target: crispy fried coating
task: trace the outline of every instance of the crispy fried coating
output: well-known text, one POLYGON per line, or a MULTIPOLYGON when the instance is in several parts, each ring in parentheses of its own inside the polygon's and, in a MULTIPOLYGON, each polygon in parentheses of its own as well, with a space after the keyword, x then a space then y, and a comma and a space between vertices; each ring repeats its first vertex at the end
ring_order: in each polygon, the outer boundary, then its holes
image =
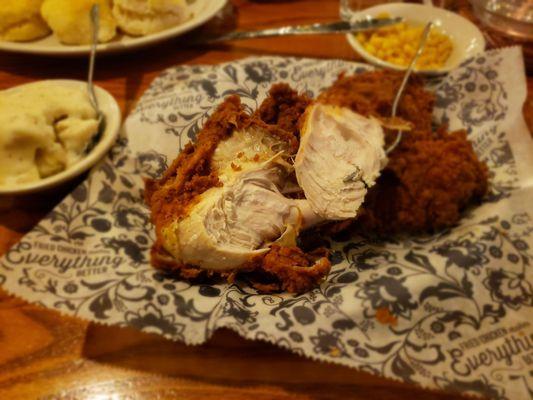
MULTIPOLYGON (((369 233, 411 233, 430 232, 457 224, 463 210, 469 205, 481 199, 488 189, 488 173, 486 165, 478 159, 464 131, 448 132, 444 126, 433 132, 432 127, 432 115, 434 96, 424 88, 422 79, 414 78, 408 84, 398 108, 398 116, 413 124, 413 130, 404 134, 399 146, 389 156, 389 162, 374 187, 369 191, 361 212, 355 223, 361 231, 369 233)), ((379 71, 350 76, 341 75, 333 85, 319 96, 319 101, 347 107, 364 115, 390 116, 393 101, 402 79, 403 74, 387 71, 379 71)), ((396 133, 388 132, 389 143, 396 133)))
POLYGON ((481 199, 487 190, 488 171, 485 164, 479 161, 472 149, 471 143, 467 140, 465 131, 447 132, 441 128, 433 138, 416 141, 395 151, 375 188, 369 191, 360 217, 357 221, 363 231, 386 233, 430 232, 451 226, 457 223, 461 216, 461 212, 469 205, 481 199))
POLYGON ((297 247, 283 247, 274 245, 262 260, 261 269, 279 279, 280 283, 278 290, 284 290, 293 293, 299 293, 307 291, 318 285, 328 274, 331 268, 331 264, 327 257, 327 253, 323 248, 318 258, 315 254, 307 254, 297 247))
POLYGON ((306 253, 298 247, 284 247, 277 245, 273 245, 268 253, 251 261, 247 273, 252 279, 248 279, 251 285, 258 290, 262 292, 274 292, 282 290, 294 293, 301 293, 309 290, 320 284, 329 273, 331 266, 328 256, 327 250, 322 248, 310 253, 306 253))
POLYGON ((288 84, 282 83, 273 85, 269 91, 269 95, 261 104, 254 114, 254 116, 263 121, 270 126, 276 127, 299 138, 299 129, 300 131, 299 121, 306 108, 312 101, 309 97, 296 93, 288 84))
POLYGON ((204 282, 210 280, 226 280, 231 283, 238 277, 246 281, 253 287, 263 293, 286 291, 292 293, 302 293, 310 290, 320 284, 328 274, 331 268, 331 263, 328 258, 328 250, 320 248, 310 253, 306 253, 297 247, 284 247, 274 244, 267 253, 253 259, 245 267, 235 271, 217 271, 207 270, 198 266, 178 264, 157 242, 152 249, 152 266, 170 272, 174 276, 192 282, 204 282))

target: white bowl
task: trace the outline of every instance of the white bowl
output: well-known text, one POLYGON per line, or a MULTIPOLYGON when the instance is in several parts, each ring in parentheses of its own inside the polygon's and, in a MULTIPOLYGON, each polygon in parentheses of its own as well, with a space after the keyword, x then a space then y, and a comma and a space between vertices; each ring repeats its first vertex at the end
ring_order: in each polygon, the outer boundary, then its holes
MULTIPOLYGON (((32 193, 49 189, 66 182, 86 171, 98 162, 109 150, 115 141, 118 135, 121 122, 121 111, 114 97, 108 92, 96 85, 95 90, 100 108, 106 118, 106 123, 105 128, 98 142, 89 154, 73 165, 61 172, 43 179, 14 186, 4 187, 0 186, 0 195, 15 195, 32 193)), ((72 87, 78 87, 82 90, 87 90, 87 83, 83 81, 71 80, 48 80, 47 82, 64 85, 72 87)), ((30 84, 18 86, 20 88, 30 84)))
MULTIPOLYGON (((392 17, 403 17, 406 22, 422 26, 431 21, 443 33, 450 37, 453 44, 453 49, 449 58, 441 68, 434 70, 415 70, 421 74, 432 75, 441 75, 452 70, 465 60, 485 50, 485 40, 480 30, 470 21, 456 14, 443 9, 425 5, 405 3, 388 3, 369 8, 356 13, 352 18, 357 20, 374 17, 382 13, 387 13, 392 17)), ((366 61, 377 66, 404 72, 406 67, 399 66, 380 59, 368 53, 355 37, 354 35, 348 33, 347 38, 349 43, 366 61)))

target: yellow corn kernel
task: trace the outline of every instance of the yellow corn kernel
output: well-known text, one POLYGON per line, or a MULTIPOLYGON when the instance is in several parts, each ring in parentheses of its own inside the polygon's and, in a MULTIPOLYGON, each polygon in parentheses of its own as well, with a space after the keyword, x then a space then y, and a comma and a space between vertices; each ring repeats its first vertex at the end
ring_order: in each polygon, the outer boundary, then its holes
POLYGON ((379 19, 383 19, 390 18, 390 14, 386 12, 382 12, 382 13, 377 14, 375 18, 379 19))
POLYGON ((378 36, 372 36, 370 39, 369 43, 373 45, 373 46, 377 48, 381 47, 383 40, 383 39, 378 36))
MULTIPOLYGON (((418 47, 423 30, 422 26, 414 26, 403 22, 391 26, 382 28, 369 33, 360 33, 356 35, 356 38, 369 53, 381 59, 400 66, 407 66, 413 58, 418 47)), ((433 28, 429 35, 423 52, 416 66, 421 69, 437 69, 445 64, 453 49, 453 45, 449 37, 433 28)), ((382 17, 388 17, 388 14, 381 14, 382 17)))

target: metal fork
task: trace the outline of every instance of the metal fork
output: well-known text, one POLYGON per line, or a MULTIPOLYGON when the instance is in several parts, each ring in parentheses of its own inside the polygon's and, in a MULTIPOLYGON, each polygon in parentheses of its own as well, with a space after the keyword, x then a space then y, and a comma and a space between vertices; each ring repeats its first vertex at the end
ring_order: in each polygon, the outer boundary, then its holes
POLYGON ((94 4, 91 8, 90 12, 90 16, 92 27, 92 39, 89 63, 89 67, 87 81, 87 86, 90 103, 96 113, 98 121, 98 131, 92 136, 87 145, 84 152, 87 154, 91 152, 100 139, 105 128, 106 120, 104 113, 101 111, 95 91, 93 81, 98 40, 99 26, 99 10, 100 8, 98 4, 94 4))
MULTIPOLYGON (((416 52, 407 68, 405 73, 401 84, 394 100, 392 108, 392 118, 396 117, 398 107, 399 103, 407 84, 409 78, 414 69, 416 63, 418 59, 422 53, 431 29, 433 23, 429 22, 425 27, 423 32, 416 52)), ((402 131, 397 131, 397 135, 394 142, 386 149, 386 153, 388 154, 394 150, 398 145, 402 138, 402 131)))

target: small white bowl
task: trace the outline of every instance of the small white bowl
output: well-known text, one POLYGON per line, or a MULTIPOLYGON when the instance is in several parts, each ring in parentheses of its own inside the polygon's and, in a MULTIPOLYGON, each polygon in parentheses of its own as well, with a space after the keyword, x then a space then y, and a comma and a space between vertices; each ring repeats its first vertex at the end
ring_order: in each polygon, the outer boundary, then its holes
MULTIPOLYGON (((118 135, 121 122, 121 111, 114 97, 107 91, 95 85, 95 91, 99 102, 99 106, 106 118, 106 123, 105 128, 98 142, 89 154, 73 165, 61 172, 43 179, 14 186, 4 187, 0 186, 0 195, 14 195, 27 194, 52 188, 60 184, 68 181, 86 171, 98 162, 109 150, 115 141, 118 135)), ((87 91, 87 82, 74 80, 48 80, 47 82, 74 87, 78 87, 82 90, 87 91)), ((25 85, 17 86, 19 88, 33 84, 31 83, 25 85)))
MULTIPOLYGON (((443 9, 425 5, 405 3, 387 3, 363 10, 353 15, 354 20, 376 17, 379 13, 387 13, 392 17, 403 17, 407 23, 424 26, 431 21, 443 33, 450 37, 453 44, 453 49, 451 55, 443 66, 436 70, 415 70, 422 74, 433 76, 444 74, 450 72, 465 60, 485 50, 485 41, 481 32, 473 23, 459 15, 443 9)), ((374 65, 398 71, 403 71, 407 68, 387 62, 368 53, 353 34, 348 34, 347 39, 350 44, 365 60, 374 65)))

